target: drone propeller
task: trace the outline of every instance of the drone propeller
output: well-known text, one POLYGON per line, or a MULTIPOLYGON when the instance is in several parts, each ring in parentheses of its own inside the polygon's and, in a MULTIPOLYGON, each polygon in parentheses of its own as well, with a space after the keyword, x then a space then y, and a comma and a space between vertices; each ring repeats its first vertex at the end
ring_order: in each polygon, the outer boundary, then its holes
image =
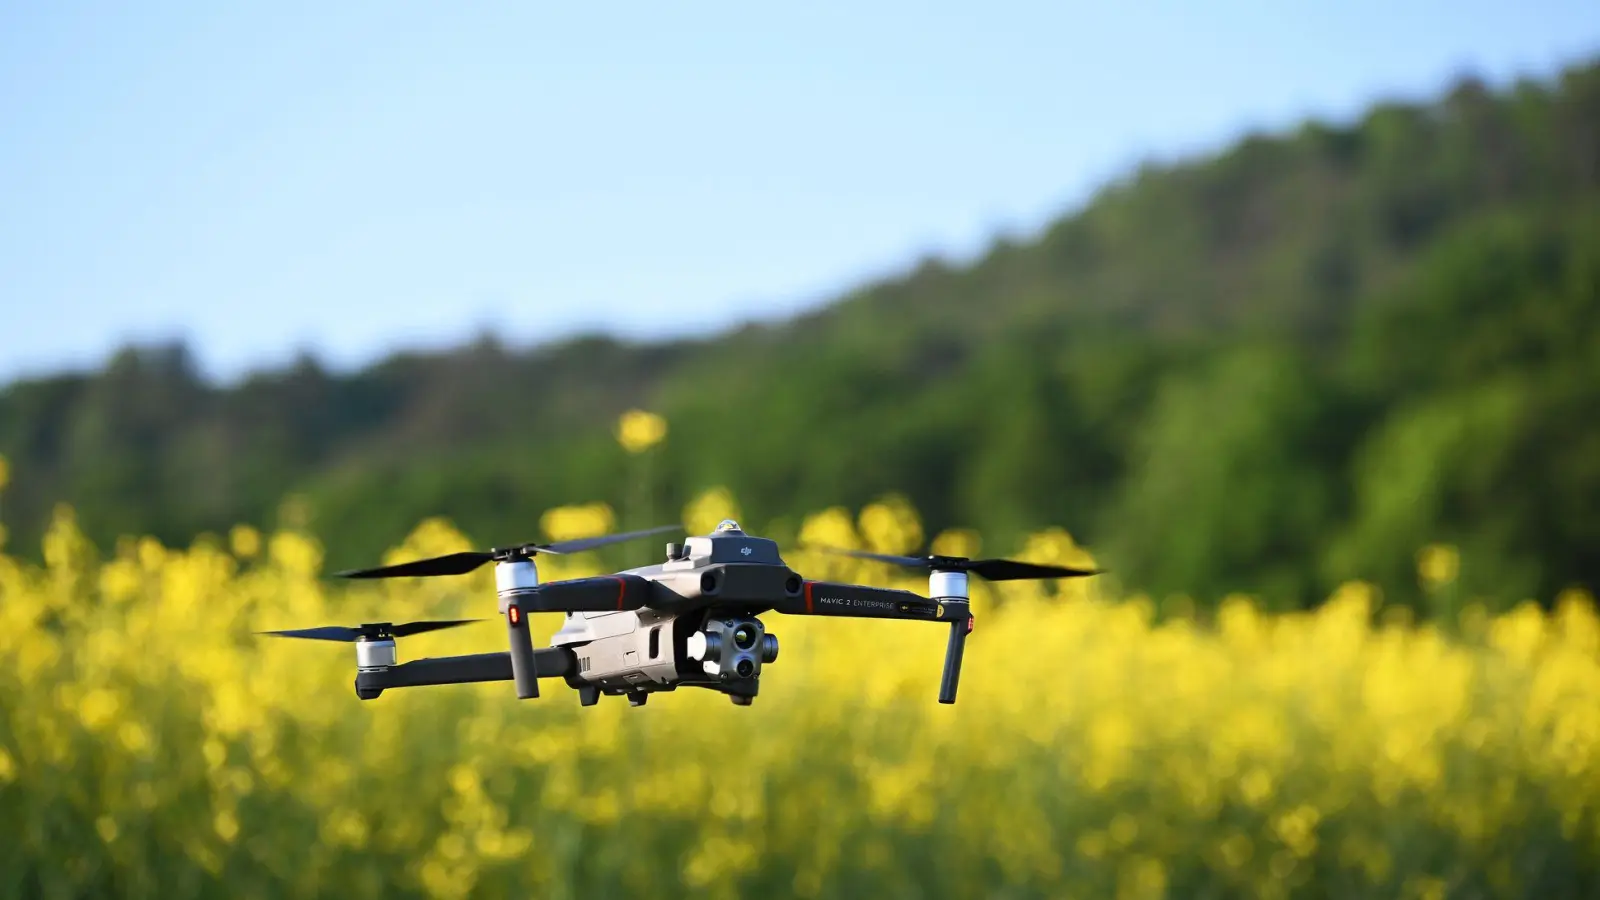
POLYGON ((823 547, 824 552, 910 567, 938 571, 972 572, 990 581, 1039 580, 1097 575, 1104 570, 1075 568, 1005 559, 988 559, 974 560, 962 557, 932 555, 923 557, 903 556, 823 547))
POLYGON ((367 623, 358 627, 330 626, 262 632, 257 634, 294 638, 346 642, 353 642, 363 639, 370 640, 401 637, 458 626, 481 620, 469 619, 463 620, 419 621, 393 625, 389 623, 367 623))
POLYGON ((680 526, 672 525, 636 531, 544 544, 529 543, 508 548, 498 548, 488 551, 465 551, 393 565, 335 573, 340 577, 351 578, 426 577, 466 574, 491 561, 526 558, 540 554, 572 554, 675 530, 681 530, 680 526))

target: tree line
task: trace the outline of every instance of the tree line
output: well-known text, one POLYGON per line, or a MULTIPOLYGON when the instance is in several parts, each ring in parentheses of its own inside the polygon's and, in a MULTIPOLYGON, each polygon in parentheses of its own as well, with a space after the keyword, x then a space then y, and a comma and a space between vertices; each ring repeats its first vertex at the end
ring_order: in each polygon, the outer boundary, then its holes
POLYGON ((1423 545, 1448 542, 1462 550, 1456 592, 1506 604, 1600 581, 1600 143, 1600 63, 1585 62, 1549 79, 1495 87, 1467 78, 1427 103, 1379 103, 1357 120, 1250 136, 1212 157, 1139 168, 1031 239, 1000 239, 971 266, 932 259, 784 323, 743 327, 709 339, 643 344, 597 336, 523 349, 486 338, 451 352, 397 355, 357 372, 332 372, 313 357, 224 386, 207 383, 182 344, 127 347, 98 370, 20 381, 0 390, 0 449, 13 473, 0 505, 11 552, 34 553, 55 503, 72 503, 86 532, 107 547, 121 534, 152 534, 176 544, 244 521, 271 528, 287 515, 324 538, 330 565, 369 563, 426 515, 445 515, 486 544, 530 539, 544 508, 603 499, 642 522, 647 510, 665 522, 706 486, 729 486, 751 526, 791 539, 803 515, 834 504, 855 508, 892 491, 908 497, 934 529, 977 528, 988 551, 1011 552, 1030 529, 1064 526, 1131 590, 1186 594, 1203 603, 1240 590, 1282 607, 1309 604, 1349 577, 1376 581, 1394 603, 1438 604, 1417 586, 1413 557, 1423 545), (671 436, 644 459, 623 453, 610 433, 617 414, 637 406, 664 414, 671 436))

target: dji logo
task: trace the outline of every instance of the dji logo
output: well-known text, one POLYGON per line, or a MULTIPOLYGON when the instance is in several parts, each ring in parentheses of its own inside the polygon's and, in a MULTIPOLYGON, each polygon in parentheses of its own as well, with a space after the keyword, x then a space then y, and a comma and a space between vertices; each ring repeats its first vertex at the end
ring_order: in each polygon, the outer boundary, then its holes
POLYGON ((752 552, 752 548, 747 546, 740 549, 740 553, 745 556, 749 556, 752 552))

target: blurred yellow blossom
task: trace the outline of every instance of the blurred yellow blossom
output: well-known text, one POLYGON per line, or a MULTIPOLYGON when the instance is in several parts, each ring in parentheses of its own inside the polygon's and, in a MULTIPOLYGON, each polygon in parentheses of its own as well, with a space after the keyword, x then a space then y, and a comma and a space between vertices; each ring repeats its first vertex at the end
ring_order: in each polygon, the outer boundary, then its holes
POLYGON ((448 520, 436 516, 424 519, 416 525, 400 544, 385 554, 383 560, 384 564, 395 564, 414 559, 474 549, 473 543, 448 520))
POLYGON ((284 571, 305 578, 314 577, 320 570, 322 559, 322 550, 315 541, 304 535, 292 532, 280 532, 273 535, 268 544, 268 553, 273 563, 284 571))
POLYGON ((1031 535, 1027 540, 1023 549, 1015 558, 1035 563, 1087 568, 1094 568, 1096 564, 1091 553, 1077 543, 1068 532, 1059 528, 1051 528, 1031 535))
POLYGON ((243 559, 255 558, 261 552, 261 536, 259 531, 249 525, 237 525, 230 530, 229 538, 232 551, 235 555, 243 559))
POLYGON ((1425 586, 1432 588, 1438 587, 1454 582, 1459 570, 1459 552, 1452 546, 1441 544, 1432 544, 1420 550, 1417 557, 1418 573, 1425 586))
POLYGON ((625 412, 619 419, 616 432, 619 443, 630 453, 640 453, 651 448, 665 438, 667 431, 667 425, 663 416, 647 411, 635 409, 625 412))
POLYGON ((930 546, 930 552, 935 555, 976 558, 981 550, 981 539, 976 531, 969 529, 947 529, 936 536, 930 546))
POLYGON ((903 496, 891 495, 866 506, 859 515, 860 533, 869 549, 881 553, 905 554, 919 549, 922 543, 923 533, 918 516, 903 496))
POLYGON ((858 535, 850 512, 843 507, 833 507, 820 512, 807 516, 800 527, 799 543, 804 546, 858 549, 862 542, 858 535))
POLYGON ((553 541, 562 541, 597 536, 611 532, 615 525, 614 513, 609 505, 599 502, 553 508, 543 514, 540 521, 543 532, 553 541))
MULTIPOLYGON (((1559 895, 1592 882, 1594 841, 1600 840, 1600 614, 1582 589, 1493 615, 1483 602, 1464 606, 1458 623, 1381 618, 1376 585, 1347 582, 1317 609, 1275 614, 1249 595, 1228 596, 1210 621, 1179 594, 1155 604, 1140 595, 1069 604, 1044 584, 1014 583, 969 641, 957 706, 935 703, 946 632, 928 624, 766 616, 785 644, 749 710, 704 690, 675 691, 636 711, 612 697, 583 709, 554 681, 541 701, 518 701, 504 683, 395 690, 370 703, 353 697, 348 647, 254 638, 253 629, 449 616, 494 603, 467 580, 346 585, 322 580, 322 547, 304 532, 233 529, 224 549, 130 540, 102 559, 62 507, 44 543, 45 565, 0 554, 0 804, 51 821, 48 842, 18 835, 3 868, 36 880, 41 895, 100 895, 116 885, 192 884, 189 893, 222 896, 747 896, 789 891, 803 896, 1364 896, 1521 895, 1532 881, 1559 895)), ((890 497, 859 511, 831 508, 805 518, 791 563, 801 570, 899 585, 904 572, 845 559, 833 570, 804 545, 911 549, 923 527, 908 503, 890 497)), ((403 658, 492 651, 502 641, 490 627, 405 638, 403 658)), ((389 556, 416 558, 472 545, 448 520, 426 519, 389 556)), ((555 509, 540 520, 552 538, 610 530, 603 503, 555 509)), ((1025 542, 1031 557, 1080 565, 1093 558, 1064 531, 1048 529, 1025 542)), ((734 497, 720 487, 694 499, 684 518, 700 532, 739 512, 734 497)), ((973 556, 976 536, 956 530, 935 537, 935 551, 973 556)), ((595 574, 591 561, 573 559, 569 575, 595 574)))
POLYGON ((713 487, 703 492, 687 505, 683 513, 683 524, 690 535, 708 535, 723 519, 739 519, 740 509, 731 492, 723 487, 713 487))
POLYGON ((236 814, 229 810, 221 810, 214 817, 214 828, 217 835, 225 842, 233 842, 239 831, 239 823, 236 814))

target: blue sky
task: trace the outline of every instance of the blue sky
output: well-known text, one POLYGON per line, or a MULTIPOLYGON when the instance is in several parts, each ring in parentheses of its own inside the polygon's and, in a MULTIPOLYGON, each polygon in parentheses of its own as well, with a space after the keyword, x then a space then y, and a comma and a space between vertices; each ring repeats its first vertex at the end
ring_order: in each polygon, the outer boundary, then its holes
POLYGON ((519 345, 597 328, 631 336, 678 334, 796 311, 932 252, 965 259, 999 233, 1028 234, 1140 160, 1214 150, 1245 129, 1285 127, 1306 116, 1348 118, 1379 97, 1427 98, 1465 70, 1498 82, 1523 74, 1543 76, 1600 51, 1600 16, 1592 2, 1443 2, 1050 4, 1045 2, 748 4, 322 3, 76 3, 55 0, 0 8, 0 379, 96 364, 124 341, 187 337, 209 373, 223 380, 310 349, 336 367, 360 365, 398 347, 446 347, 488 329, 519 345))

